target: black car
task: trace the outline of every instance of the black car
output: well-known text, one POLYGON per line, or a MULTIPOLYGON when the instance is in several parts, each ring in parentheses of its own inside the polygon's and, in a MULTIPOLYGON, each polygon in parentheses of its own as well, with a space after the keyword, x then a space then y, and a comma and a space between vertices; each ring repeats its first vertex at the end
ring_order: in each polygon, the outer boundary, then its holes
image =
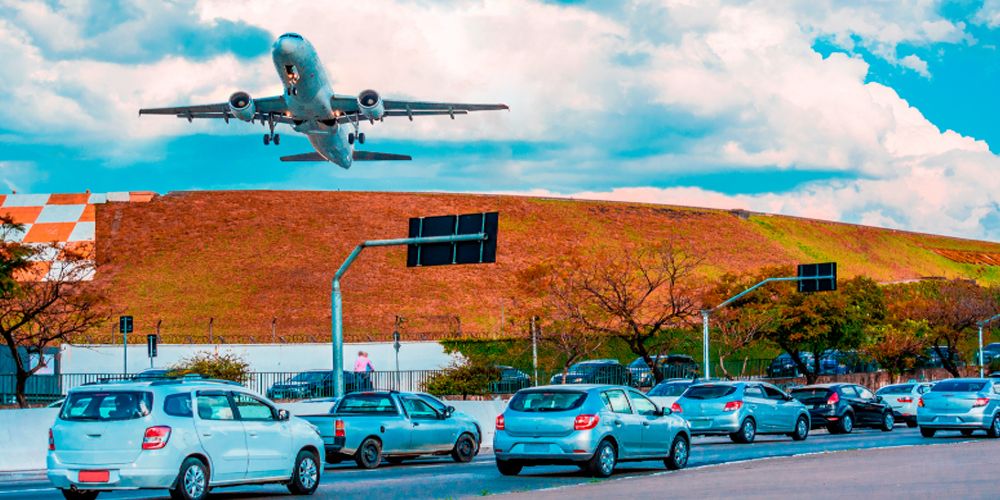
POLYGON ((831 434, 848 434, 856 427, 867 427, 878 428, 887 432, 893 430, 895 418, 892 408, 881 398, 865 387, 853 384, 839 383, 832 383, 798 387, 790 390, 790 395, 804 404, 810 412, 813 428, 826 426, 831 434))
POLYGON ((522 389, 531 387, 532 383, 531 377, 522 371, 513 367, 500 365, 496 368, 500 370, 500 380, 492 383, 490 389, 493 394, 512 394, 522 389))
MULTIPOLYGON (((682 354, 667 354, 653 357, 654 364, 664 379, 671 378, 688 378, 698 374, 698 363, 691 356, 682 354)), ((633 384, 637 387, 647 387, 655 384, 655 378, 648 365, 643 358, 639 357, 629 364, 627 368, 631 374, 633 384)))
MULTIPOLYGON (((333 371, 319 370, 314 370, 300 373, 285 381, 277 383, 267 390, 266 396, 271 399, 301 399, 321 397, 329 397, 334 395, 334 388, 333 371)), ((344 371, 345 393, 373 390, 373 385, 369 375, 365 373, 359 373, 351 371, 344 371)))
POLYGON ((566 373, 564 382, 563 373, 557 373, 550 379, 550 384, 599 384, 622 385, 631 385, 632 376, 627 368, 616 360, 589 360, 572 365, 566 373))

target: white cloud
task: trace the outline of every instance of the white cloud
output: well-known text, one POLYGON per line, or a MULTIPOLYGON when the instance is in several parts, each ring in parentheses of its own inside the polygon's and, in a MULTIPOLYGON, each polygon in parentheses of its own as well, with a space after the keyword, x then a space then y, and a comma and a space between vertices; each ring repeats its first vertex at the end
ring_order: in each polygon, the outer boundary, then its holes
POLYGON ((900 65, 917 71, 920 75, 926 78, 930 78, 931 75, 928 70, 928 63, 919 57, 913 54, 906 56, 899 60, 900 65))
POLYGON ((985 0, 979 11, 976 14, 974 18, 975 22, 986 25, 991 28, 995 28, 1000 25, 1000 0, 985 0))

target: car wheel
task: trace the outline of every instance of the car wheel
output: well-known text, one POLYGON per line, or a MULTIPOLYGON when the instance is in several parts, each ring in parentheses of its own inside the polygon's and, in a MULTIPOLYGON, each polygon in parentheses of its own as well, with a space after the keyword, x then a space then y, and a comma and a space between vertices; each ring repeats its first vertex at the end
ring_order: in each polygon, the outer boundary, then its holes
POLYGON ((845 413, 845 414, 841 419, 838 425, 838 434, 850 434, 853 430, 854 424, 853 419, 853 415, 849 413, 845 413))
POLYGON ((359 447, 355 455, 355 461, 360 468, 367 469, 372 469, 377 468, 381 460, 382 451, 380 442, 373 438, 366 438, 359 447))
POLYGON ((1000 413, 998 413, 993 419, 990 427, 987 431, 987 437, 991 439, 995 439, 1000 438, 1000 413))
POLYGON ((497 458, 496 463, 498 470, 502 475, 507 476, 514 476, 518 475, 521 471, 523 467, 520 463, 512 461, 504 460, 497 458))
POLYGON ((287 486, 290 492, 295 495, 312 495, 318 487, 320 480, 321 469, 319 465, 318 457, 311 452, 303 450, 298 454, 290 483, 287 486))
POLYGON ((888 412, 883 415, 882 422, 880 429, 884 432, 891 432, 894 428, 894 424, 895 420, 894 415, 890 412, 888 412))
POLYGON ((177 500, 202 500, 207 497, 208 489, 208 482, 209 478, 206 466, 202 461, 195 458, 188 458, 182 463, 178 477, 175 483, 175 487, 170 490, 171 497, 177 500))
POLYGON ((736 443, 747 444, 751 443, 754 441, 756 434, 755 422, 750 418, 746 418, 737 432, 730 434, 730 439, 736 443))
POLYGON ((689 457, 689 444, 686 438, 679 434, 674 440, 671 447, 671 451, 669 457, 664 460, 666 467, 670 470, 679 470, 686 467, 689 457))
POLYGON ((93 500, 97 498, 99 494, 99 491, 83 490, 79 490, 61 489, 62 494, 66 500, 93 500))
POLYGON ((932 429, 929 429, 921 427, 920 430, 921 435, 926 438, 931 438, 935 436, 936 430, 932 429))
POLYGON ((617 460, 617 456, 615 447, 609 440, 604 440, 598 446, 594 454, 588 462, 588 471, 594 476, 603 478, 608 477, 613 473, 617 460))
POLYGON ((469 433, 464 433, 459 437, 451 454, 454 461, 461 463, 466 463, 471 461, 475 457, 477 450, 475 439, 469 433))
POLYGON ((800 416, 796 423, 795 429, 790 435, 791 438, 796 441, 801 441, 806 439, 808 435, 809 431, 809 425, 807 420, 805 416, 800 416))
POLYGON ((906 424, 908 428, 916 428, 918 427, 918 423, 914 420, 910 420, 912 421, 907 421, 906 424))

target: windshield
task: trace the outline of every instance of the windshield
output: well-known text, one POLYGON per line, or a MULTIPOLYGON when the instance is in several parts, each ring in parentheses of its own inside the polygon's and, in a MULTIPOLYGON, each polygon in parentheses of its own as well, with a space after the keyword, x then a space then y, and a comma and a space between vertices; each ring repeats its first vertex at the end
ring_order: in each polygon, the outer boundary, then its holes
POLYGON ((642 359, 644 358, 638 358, 628 365, 630 366, 628 367, 637 368, 647 368, 648 370, 648 364, 642 359))
POLYGON ((550 412, 569 411, 579 408, 587 398, 587 393, 572 391, 523 391, 518 393, 510 400, 509 409, 520 412, 550 412))
POLYGON ((914 384, 903 384, 901 385, 896 385, 888 386, 884 387, 875 393, 879 395, 886 394, 908 394, 912 392, 914 384))
POLYGON ((801 402, 821 400, 825 401, 830 397, 831 391, 826 388, 799 388, 797 389, 792 389, 790 395, 801 402))
POLYGON ((683 397, 689 399, 707 400, 708 399, 716 399, 733 394, 736 390, 736 386, 726 385, 703 385, 701 386, 693 386, 689 388, 683 393, 683 397))
POLYGON ((657 397, 679 397, 692 385, 688 383, 668 383, 666 384, 661 384, 656 386, 648 392, 647 396, 657 397))
POLYGON ((601 365, 589 363, 579 363, 570 367, 568 371, 569 373, 582 374, 588 374, 594 372, 601 365))
POLYGON ((322 380, 326 374, 323 372, 303 372, 290 379, 290 382, 301 382, 299 383, 317 382, 322 380))
POLYGON ((82 392, 70 394, 61 411, 61 419, 69 421, 115 421, 136 419, 144 417, 149 414, 152 406, 152 394, 148 392, 129 391, 131 392, 82 392))
POLYGON ((946 380, 938 383, 931 390, 931 392, 980 392, 985 386, 987 382, 978 382, 946 380))

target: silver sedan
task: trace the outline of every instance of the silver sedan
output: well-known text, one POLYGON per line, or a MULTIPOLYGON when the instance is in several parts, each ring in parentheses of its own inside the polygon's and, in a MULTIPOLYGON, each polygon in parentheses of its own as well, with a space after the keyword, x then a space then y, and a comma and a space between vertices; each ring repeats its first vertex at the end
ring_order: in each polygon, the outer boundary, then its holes
POLYGON ((939 382, 918 400, 917 422, 924 437, 933 437, 938 430, 957 430, 967 436, 978 430, 985 430, 988 438, 1000 438, 1000 380, 988 378, 970 378, 966 379, 952 379, 939 382))
POLYGON ((693 385, 670 407, 674 413, 683 415, 689 422, 692 435, 728 435, 735 443, 752 443, 757 434, 787 434, 795 440, 806 440, 811 424, 809 412, 803 404, 772 385, 759 382, 713 382, 693 385))
POLYGON ((638 391, 626 387, 607 385, 560 385, 521 390, 513 397, 504 413, 497 417, 494 449, 498 470, 505 475, 517 475, 525 465, 576 465, 598 477, 609 477, 618 462, 662 459, 667 467, 673 470, 685 467, 689 456, 690 437, 686 421, 669 410, 660 408, 638 391))

